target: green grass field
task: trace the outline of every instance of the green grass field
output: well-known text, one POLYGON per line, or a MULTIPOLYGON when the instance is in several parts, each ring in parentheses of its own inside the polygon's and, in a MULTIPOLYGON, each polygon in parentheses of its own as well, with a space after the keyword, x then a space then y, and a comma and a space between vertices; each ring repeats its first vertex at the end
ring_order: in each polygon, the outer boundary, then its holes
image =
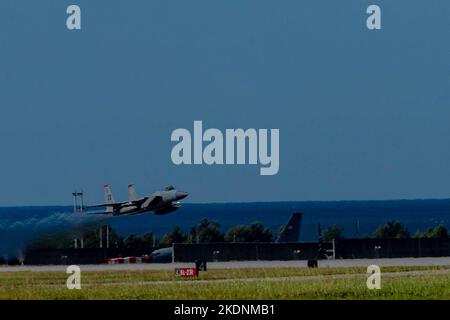
POLYGON ((66 285, 67 274, 63 272, 0 272, 0 299, 450 299, 450 267, 384 267, 382 271, 382 288, 378 290, 368 290, 366 286, 366 268, 321 268, 317 269, 297 268, 262 269, 214 269, 201 273, 198 279, 188 280, 175 277, 173 270, 121 271, 83 272, 81 279, 82 290, 67 290, 66 285))

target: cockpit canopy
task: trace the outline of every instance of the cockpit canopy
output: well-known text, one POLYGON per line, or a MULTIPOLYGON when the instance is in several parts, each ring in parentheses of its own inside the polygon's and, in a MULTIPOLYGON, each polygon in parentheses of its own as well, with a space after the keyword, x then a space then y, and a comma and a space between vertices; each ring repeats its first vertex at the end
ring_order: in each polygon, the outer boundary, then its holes
POLYGON ((165 186, 165 191, 169 191, 174 190, 176 189, 171 185, 166 187, 165 186))

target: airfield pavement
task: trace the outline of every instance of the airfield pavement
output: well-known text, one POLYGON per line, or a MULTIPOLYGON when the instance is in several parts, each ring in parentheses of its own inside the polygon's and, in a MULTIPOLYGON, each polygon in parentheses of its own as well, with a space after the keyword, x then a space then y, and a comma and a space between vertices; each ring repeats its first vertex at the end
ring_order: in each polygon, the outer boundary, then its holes
MULTIPOLYGON (((450 257, 439 257, 437 258, 394 258, 372 259, 356 259, 334 260, 319 260, 318 264, 320 268, 339 268, 366 267, 370 265, 377 265, 381 267, 410 266, 450 266, 450 257)), ((294 261, 240 261, 218 262, 208 262, 208 269, 228 269, 259 268, 307 268, 307 260, 296 260, 294 261)), ((106 264, 94 265, 84 265, 80 266, 83 271, 95 271, 146 270, 158 270, 171 269, 183 267, 192 267, 194 263, 150 263, 148 264, 122 264, 110 265, 106 264)), ((38 266, 26 265, 24 266, 0 266, 0 272, 18 272, 22 271, 45 272, 65 272, 67 265, 48 265, 38 266)))

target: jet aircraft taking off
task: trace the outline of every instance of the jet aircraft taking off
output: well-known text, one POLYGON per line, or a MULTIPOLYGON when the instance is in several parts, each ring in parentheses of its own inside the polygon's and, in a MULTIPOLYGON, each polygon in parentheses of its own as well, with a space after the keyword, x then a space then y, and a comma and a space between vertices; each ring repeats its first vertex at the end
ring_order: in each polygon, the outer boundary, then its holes
POLYGON ((157 215, 163 215, 174 211, 181 207, 181 203, 179 201, 187 197, 188 193, 176 190, 173 186, 168 186, 162 191, 158 191, 149 196, 146 196, 139 198, 134 188, 133 184, 128 185, 129 201, 121 202, 115 202, 110 185, 104 185, 105 197, 106 203, 97 205, 89 206, 86 208, 92 208, 105 207, 103 214, 107 214, 115 216, 132 215, 141 214, 152 211, 157 215))

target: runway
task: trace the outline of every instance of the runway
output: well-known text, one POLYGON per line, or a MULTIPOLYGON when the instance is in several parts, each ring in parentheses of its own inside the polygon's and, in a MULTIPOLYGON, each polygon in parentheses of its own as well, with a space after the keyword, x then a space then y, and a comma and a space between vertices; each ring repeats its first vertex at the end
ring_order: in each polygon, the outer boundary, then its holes
MULTIPOLYGON (((450 265, 450 257, 440 257, 436 258, 403 258, 381 259, 357 259, 335 260, 319 260, 319 268, 335 268, 366 267, 370 265, 377 265, 381 267, 394 266, 441 266, 450 265)), ((219 262, 208 262, 208 269, 231 269, 254 268, 307 268, 307 261, 303 260, 299 261, 241 261, 219 262)), ((116 271, 125 270, 129 271, 150 270, 169 270, 181 267, 193 267, 195 263, 171 263, 165 264, 151 263, 149 264, 125 264, 109 265, 105 264, 97 265, 81 265, 81 270, 86 272, 93 271, 116 271)), ((26 271, 39 272, 66 272, 67 265, 46 265, 44 266, 0 266, 0 272, 22 272, 26 271)))

